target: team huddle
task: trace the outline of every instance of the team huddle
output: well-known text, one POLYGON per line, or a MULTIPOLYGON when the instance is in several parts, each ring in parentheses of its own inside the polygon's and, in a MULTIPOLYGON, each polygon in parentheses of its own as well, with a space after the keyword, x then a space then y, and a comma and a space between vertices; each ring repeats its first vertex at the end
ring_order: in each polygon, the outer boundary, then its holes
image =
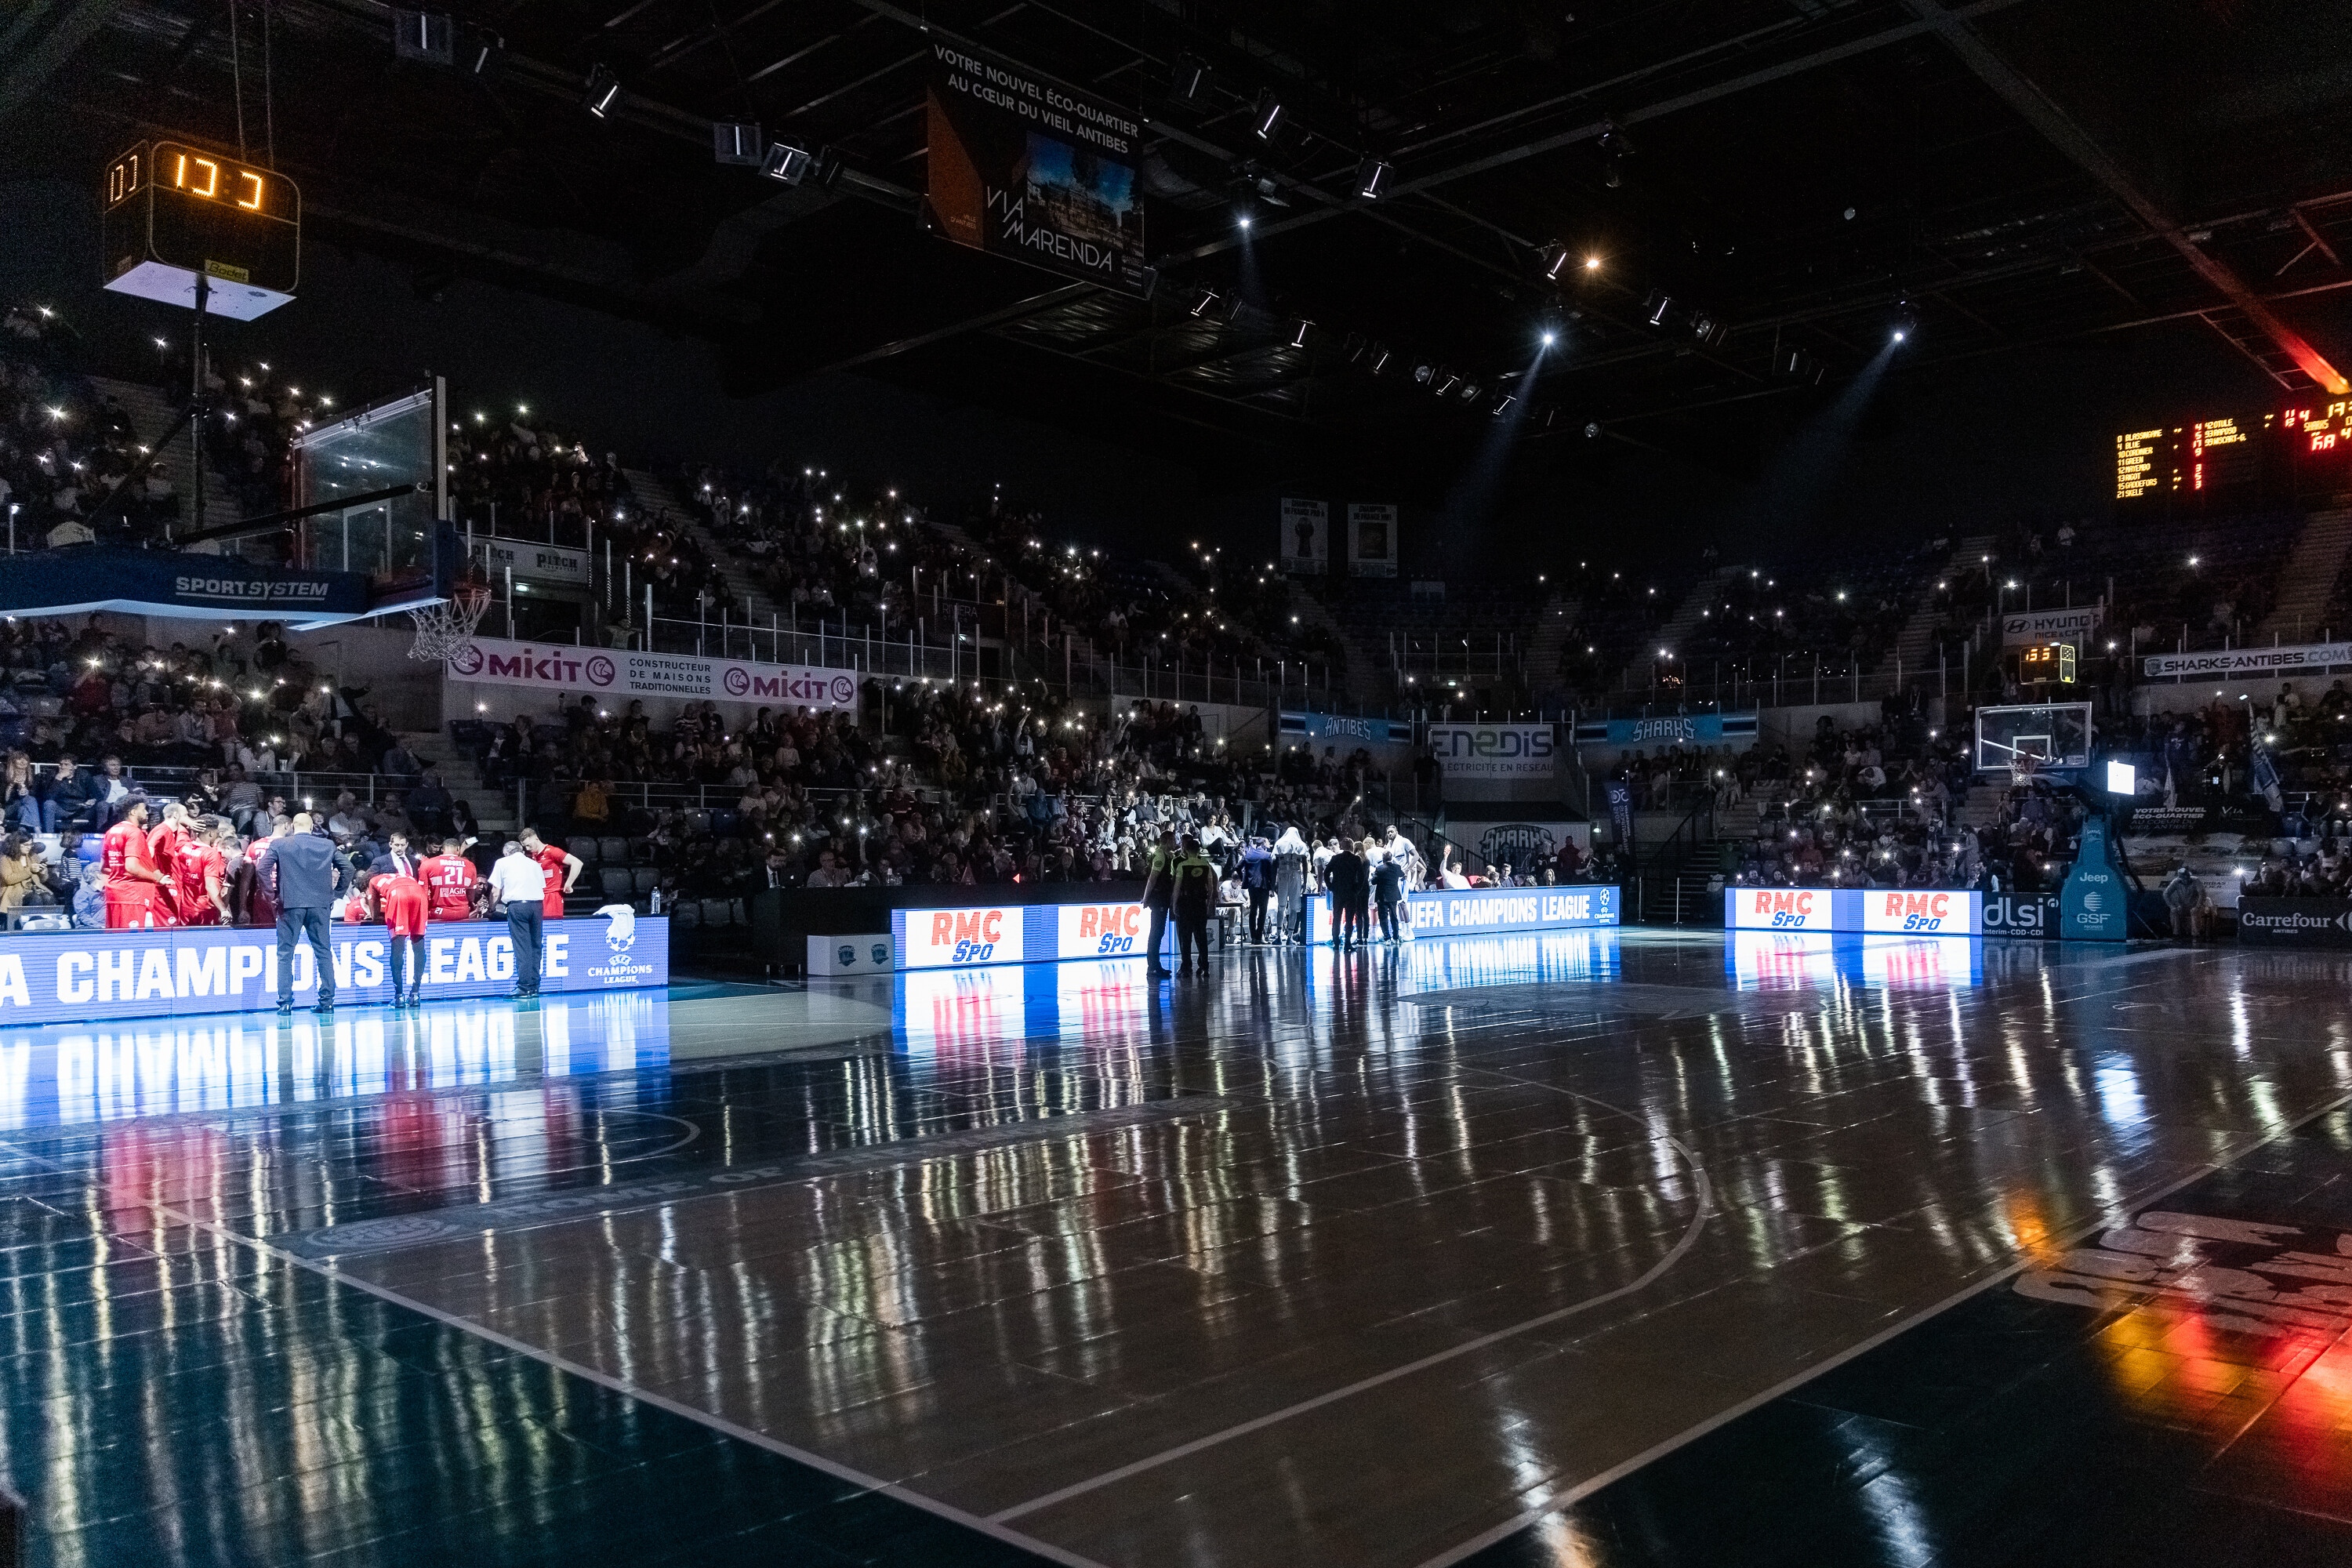
MULTIPOLYGON (((241 837, 225 818, 194 816, 177 802, 163 806, 161 820, 152 822, 149 803, 135 799, 102 837, 100 873, 108 930, 235 925, 266 928, 275 925, 283 906, 273 850, 299 829, 294 822, 280 818, 268 837, 241 837)), ((404 835, 394 834, 386 852, 353 873, 333 909, 335 917, 348 923, 382 923, 394 936, 421 937, 425 924, 488 919, 491 913, 491 887, 456 837, 440 840, 438 854, 416 856, 404 835)), ((544 917, 561 918, 567 870, 579 863, 560 847, 536 842, 524 847, 545 875, 544 917)))

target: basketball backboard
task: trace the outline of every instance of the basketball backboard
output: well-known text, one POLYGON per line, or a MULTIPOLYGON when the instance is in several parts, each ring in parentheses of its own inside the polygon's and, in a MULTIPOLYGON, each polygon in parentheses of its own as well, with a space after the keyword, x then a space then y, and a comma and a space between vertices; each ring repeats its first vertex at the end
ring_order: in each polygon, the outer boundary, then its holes
POLYGON ((2082 702, 1991 707, 1977 710, 1975 770, 1980 772, 2037 772, 2044 770, 2078 770, 2088 766, 2092 746, 2092 704, 2082 702))
POLYGON ((444 548, 447 501, 446 382, 437 377, 419 389, 298 435, 294 442, 297 508, 310 508, 348 497, 357 503, 303 517, 297 527, 293 564, 314 570, 365 573, 369 578, 371 615, 436 603, 446 595, 448 579, 458 564, 444 548), (381 492, 405 485, 415 487, 405 495, 383 497, 381 492))

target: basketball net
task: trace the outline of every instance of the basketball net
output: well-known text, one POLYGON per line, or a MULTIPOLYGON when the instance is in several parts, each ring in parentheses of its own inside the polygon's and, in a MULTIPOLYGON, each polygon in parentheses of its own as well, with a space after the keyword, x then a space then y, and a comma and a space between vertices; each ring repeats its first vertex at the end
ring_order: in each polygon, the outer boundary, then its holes
POLYGON ((448 598, 438 603, 416 607, 407 612, 415 629, 409 658, 442 663, 459 647, 471 641, 493 595, 488 583, 471 570, 453 585, 448 598))

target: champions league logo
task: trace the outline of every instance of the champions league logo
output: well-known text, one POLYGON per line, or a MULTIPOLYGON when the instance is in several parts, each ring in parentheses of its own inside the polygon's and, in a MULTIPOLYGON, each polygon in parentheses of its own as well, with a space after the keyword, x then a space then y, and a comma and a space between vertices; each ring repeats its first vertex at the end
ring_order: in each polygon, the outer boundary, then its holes
POLYGON ((618 963, 627 960, 635 937, 635 909, 627 904, 614 903, 603 906, 595 911, 597 915, 607 918, 609 922, 605 936, 606 942, 614 961, 618 963))

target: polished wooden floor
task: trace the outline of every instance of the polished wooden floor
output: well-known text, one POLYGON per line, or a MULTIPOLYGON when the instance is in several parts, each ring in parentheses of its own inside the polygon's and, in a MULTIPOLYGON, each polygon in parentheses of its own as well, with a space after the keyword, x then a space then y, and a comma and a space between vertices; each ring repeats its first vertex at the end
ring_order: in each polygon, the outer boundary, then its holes
POLYGON ((2210 950, 1624 932, 1435 942, 1358 955, 1234 953, 1205 982, 1152 984, 1128 963, 932 974, 803 995, 718 986, 584 1002, 309 1018, 0 1032, 0 1465, 30 1503, 34 1563, 1033 1563, 1418 1568, 1442 1563, 2108 1561, 2089 1500, 2152 1487, 2176 1516, 2167 1539, 2242 1542, 2263 1562, 2352 1562, 2351 962, 2210 950))

